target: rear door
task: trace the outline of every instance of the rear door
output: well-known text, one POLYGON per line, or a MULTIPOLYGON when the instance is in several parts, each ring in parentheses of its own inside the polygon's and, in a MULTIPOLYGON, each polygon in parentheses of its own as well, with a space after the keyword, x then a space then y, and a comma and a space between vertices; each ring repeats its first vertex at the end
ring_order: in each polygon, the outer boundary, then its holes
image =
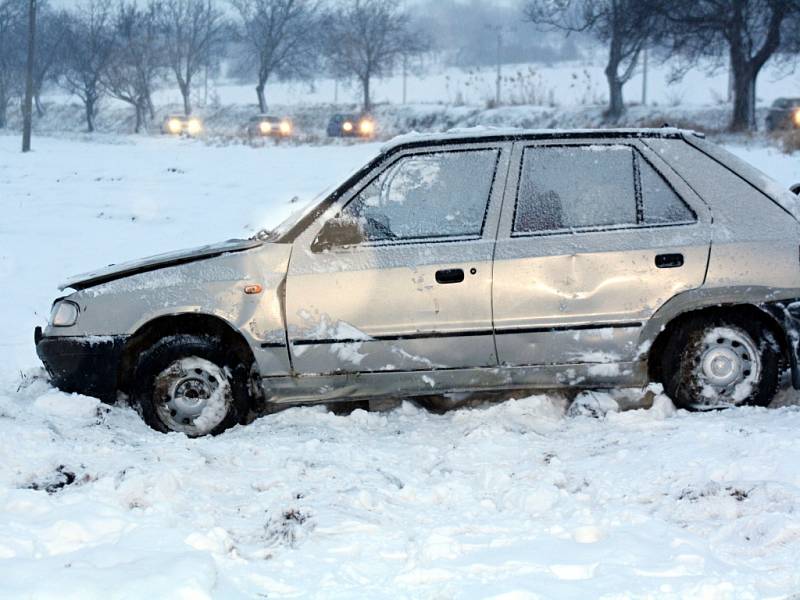
POLYGON ((498 357, 503 365, 606 363, 632 361, 644 351, 637 347, 641 327, 656 310, 677 293, 703 285, 707 267, 710 242, 710 214, 704 203, 650 150, 636 140, 604 141, 558 141, 516 144, 496 248, 493 298, 498 357))
POLYGON ((295 240, 287 279, 286 316, 293 369, 299 374, 320 374, 389 371, 413 371, 497 365, 491 313, 492 259, 511 147, 511 143, 486 143, 410 150, 391 156, 295 240), (317 241, 337 238, 328 231, 336 227, 345 227, 354 222, 359 228, 324 250, 317 241))

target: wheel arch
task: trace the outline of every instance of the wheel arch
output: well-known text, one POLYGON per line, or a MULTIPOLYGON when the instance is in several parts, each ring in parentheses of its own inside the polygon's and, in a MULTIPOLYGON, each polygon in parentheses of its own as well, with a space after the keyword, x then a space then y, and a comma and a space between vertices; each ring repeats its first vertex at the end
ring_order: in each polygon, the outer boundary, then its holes
POLYGON ((256 363, 252 348, 240 331, 224 319, 216 315, 207 313, 192 312, 161 315, 142 324, 127 340, 120 359, 117 374, 118 389, 125 393, 130 393, 133 373, 138 356, 160 339, 172 335, 211 335, 219 338, 226 348, 230 352, 249 370, 253 369, 256 363))
POLYGON ((786 365, 795 369, 790 340, 782 322, 771 312, 762 306, 746 303, 732 303, 728 304, 717 304, 684 311, 673 316, 663 325, 647 351, 648 369, 648 375, 651 381, 663 382, 663 374, 661 370, 661 362, 658 358, 664 350, 668 341, 678 327, 688 320, 701 316, 709 318, 721 317, 734 315, 760 322, 766 327, 779 347, 781 356, 786 365))

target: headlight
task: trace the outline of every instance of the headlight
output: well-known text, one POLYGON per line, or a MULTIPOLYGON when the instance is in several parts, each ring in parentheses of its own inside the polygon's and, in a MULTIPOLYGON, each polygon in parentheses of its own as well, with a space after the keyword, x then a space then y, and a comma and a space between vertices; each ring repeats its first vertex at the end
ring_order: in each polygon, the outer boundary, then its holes
POLYGON ((272 126, 270 122, 262 121, 259 126, 260 130, 262 134, 267 134, 271 132, 272 128, 272 126))
POLYGON ((170 119, 167 124, 167 127, 170 132, 175 134, 180 133, 182 128, 182 124, 180 120, 176 119, 170 119))
POLYGON ((374 131, 374 122, 365 119, 360 122, 360 133, 363 135, 371 135, 374 131))
POLYGON ((194 135, 200 133, 202 130, 202 122, 198 119, 189 119, 187 126, 187 130, 189 134, 194 135))
POLYGON ((279 127, 281 134, 286 135, 290 134, 292 129, 291 123, 288 121, 281 121, 279 127))
POLYGON ((353 130, 353 124, 349 121, 347 121, 343 123, 342 128, 345 132, 349 132, 353 130))
POLYGON ((78 305, 70 301, 62 300, 56 302, 52 307, 50 319, 51 324, 56 327, 69 327, 75 324, 77 321, 79 313, 79 309, 78 305))
POLYGON ((793 115, 792 119, 795 126, 800 127, 800 109, 796 109, 793 114, 793 115))

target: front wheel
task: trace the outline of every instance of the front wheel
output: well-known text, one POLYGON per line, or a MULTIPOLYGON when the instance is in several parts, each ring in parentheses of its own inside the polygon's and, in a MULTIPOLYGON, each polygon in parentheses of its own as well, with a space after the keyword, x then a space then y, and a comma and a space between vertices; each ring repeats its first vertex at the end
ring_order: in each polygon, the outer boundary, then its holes
POLYGON ((781 353, 777 343, 769 331, 756 321, 733 317, 711 318, 696 317, 679 326, 670 338, 661 357, 665 390, 677 406, 689 409, 705 409, 747 405, 767 406, 774 396, 778 385, 781 353))
POLYGON ((189 335, 177 335, 162 338, 142 354, 136 366, 134 376, 134 399, 148 425, 161 432, 178 432, 194 437, 220 433, 238 423, 243 423, 248 411, 249 397, 245 365, 236 365, 222 350, 221 340, 212 337, 189 335))

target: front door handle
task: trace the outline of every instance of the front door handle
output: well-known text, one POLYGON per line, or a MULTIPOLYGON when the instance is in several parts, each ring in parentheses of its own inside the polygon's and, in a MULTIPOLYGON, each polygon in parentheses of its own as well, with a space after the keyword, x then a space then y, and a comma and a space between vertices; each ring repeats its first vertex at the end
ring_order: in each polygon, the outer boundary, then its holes
POLYGON ((465 277, 463 269, 444 269, 436 272, 435 277, 438 284, 451 284, 463 282, 465 277))
POLYGON ((669 268, 678 268, 684 266, 684 256, 678 252, 673 254, 660 254, 656 256, 655 261, 656 267, 664 269, 669 268))

